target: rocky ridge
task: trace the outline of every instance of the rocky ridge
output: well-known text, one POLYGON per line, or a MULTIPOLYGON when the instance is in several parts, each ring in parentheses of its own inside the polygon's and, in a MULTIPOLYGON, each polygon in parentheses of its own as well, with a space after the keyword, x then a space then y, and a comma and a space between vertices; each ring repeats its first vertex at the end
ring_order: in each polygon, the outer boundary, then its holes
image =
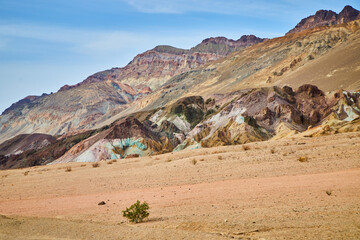
MULTIPOLYGON (((82 82, 72 86, 65 85, 56 93, 48 95, 36 96, 30 99, 26 98, 13 105, 0 117, 0 133, 1 137, 0 142, 20 133, 29 133, 34 132, 45 133, 55 135, 64 134, 68 132, 91 128, 97 125, 111 117, 127 109, 129 104, 140 100, 149 95, 172 77, 181 73, 198 68, 209 62, 223 57, 215 53, 207 52, 197 52, 193 50, 185 50, 179 49, 169 46, 157 46, 157 47, 144 53, 137 55, 128 65, 123 68, 115 68, 97 73, 89 77, 82 82)), ((262 40, 253 36, 240 38, 242 46, 250 45, 262 40)), ((222 43, 219 47, 230 44, 231 40, 222 43)))
POLYGON ((221 56, 226 56, 233 52, 237 51, 249 46, 265 41, 267 39, 257 37, 253 35, 243 35, 242 37, 237 40, 228 39, 224 37, 222 37, 208 38, 202 41, 201 43, 194 47, 190 49, 190 52, 205 52, 214 53, 221 56))
POLYGON ((329 10, 320 10, 315 13, 315 14, 303 19, 292 29, 288 32, 285 34, 289 34, 304 31, 304 30, 320 26, 327 26, 345 23, 359 19, 360 19, 360 11, 359 11, 348 5, 346 6, 345 6, 343 10, 338 14, 333 11, 329 10))
POLYGON ((174 76, 193 69, 199 68, 208 62, 216 60, 229 54, 265 40, 252 35, 245 35, 237 40, 228 39, 224 37, 217 37, 205 39, 201 43, 190 49, 181 49, 165 45, 160 45, 143 53, 137 55, 129 64, 122 68, 116 68, 96 73, 90 76, 81 83, 73 86, 64 86, 59 90, 65 90, 82 84, 91 83, 109 80, 118 81, 129 84, 134 88, 139 90, 145 85, 154 90, 164 83, 165 81, 174 76))
POLYGON ((301 133, 307 136, 315 136, 354 131, 360 131, 360 93, 341 90, 326 94, 315 86, 307 84, 302 86, 295 90, 288 86, 264 88, 246 89, 224 94, 215 94, 205 100, 200 96, 194 96, 182 98, 170 105, 149 111, 138 112, 123 118, 104 128, 62 138, 40 149, 24 154, 12 154, 2 155, 1 168, 8 168, 67 162, 93 162, 97 161, 154 155, 178 150, 231 145, 290 137, 301 133))

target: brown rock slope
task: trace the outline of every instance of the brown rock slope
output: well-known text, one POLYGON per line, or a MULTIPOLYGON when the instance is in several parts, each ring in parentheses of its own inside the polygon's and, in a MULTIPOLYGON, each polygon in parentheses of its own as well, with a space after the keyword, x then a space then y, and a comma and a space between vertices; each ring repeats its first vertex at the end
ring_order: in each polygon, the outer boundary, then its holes
POLYGON ((37 150, 47 146, 48 145, 56 141, 56 140, 53 136, 44 134, 22 134, 24 135, 19 135, 15 137, 10 140, 4 142, 4 143, 0 144, 0 154, 3 155, 19 154, 25 151, 32 150, 37 150))
POLYGON ((190 52, 205 52, 214 53, 221 56, 226 56, 233 52, 243 49, 246 47, 262 42, 267 39, 257 37, 253 35, 243 35, 242 37, 237 40, 228 39, 224 37, 222 37, 208 38, 202 41, 201 43, 190 49, 190 52))
POLYGON ((57 139, 52 136, 43 134, 21 134, 1 144, 0 159, 0 169, 21 168, 39 165, 45 165, 59 158, 63 155, 75 145, 80 142, 100 132, 105 129, 91 130, 76 134, 63 137, 57 139))
POLYGON ((291 29, 287 34, 304 31, 304 30, 320 26, 327 26, 345 23, 355 20, 360 19, 360 11, 359 11, 348 5, 346 6, 345 6, 343 10, 338 14, 330 10, 320 10, 316 12, 316 14, 303 19, 294 27, 296 28, 291 29))

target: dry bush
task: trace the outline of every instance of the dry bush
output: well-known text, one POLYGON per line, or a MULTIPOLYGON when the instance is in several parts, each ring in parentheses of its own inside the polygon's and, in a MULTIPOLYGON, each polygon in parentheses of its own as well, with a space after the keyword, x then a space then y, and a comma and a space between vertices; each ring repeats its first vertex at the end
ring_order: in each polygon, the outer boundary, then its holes
POLYGON ((193 165, 196 165, 197 161, 196 159, 192 159, 191 162, 193 165))
POLYGON ((85 167, 87 165, 85 164, 81 164, 80 167, 85 167))
POLYGON ((118 161, 115 159, 106 161, 107 163, 108 164, 112 164, 118 161))
POLYGON ((222 150, 216 150, 210 153, 211 154, 224 153, 226 152, 222 150))
POLYGON ((198 161, 204 161, 206 159, 203 158, 198 161))
POLYGON ((66 167, 65 172, 71 172, 72 170, 72 168, 70 167, 66 167))
POLYGON ((326 194, 329 196, 332 195, 332 190, 326 190, 326 194))
POLYGON ((303 162, 307 162, 308 161, 308 157, 306 156, 302 156, 298 158, 298 161, 303 162))
POLYGON ((97 162, 96 162, 92 164, 92 167, 95 168, 100 167, 100 164, 97 162))
POLYGON ((275 153, 275 149, 274 148, 270 150, 271 154, 274 154, 275 153))
POLYGON ((172 160, 171 159, 167 159, 166 162, 171 162, 172 160))
POLYGON ((245 151, 250 150, 250 147, 246 145, 242 145, 242 149, 245 151))
POLYGON ((26 176, 29 174, 29 171, 26 171, 23 173, 25 177, 26 176))
POLYGON ((219 160, 222 160, 223 158, 220 154, 218 157, 219 160))

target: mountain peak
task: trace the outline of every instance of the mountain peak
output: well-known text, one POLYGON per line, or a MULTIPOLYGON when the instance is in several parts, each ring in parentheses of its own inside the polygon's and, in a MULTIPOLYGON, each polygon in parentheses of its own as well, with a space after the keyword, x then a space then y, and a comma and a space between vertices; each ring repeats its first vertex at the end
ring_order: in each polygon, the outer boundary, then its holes
POLYGON ((244 48, 252 45, 258 43, 262 42, 266 39, 257 37, 254 35, 243 35, 237 40, 229 39, 225 37, 221 36, 217 37, 212 37, 204 39, 201 43, 194 47, 189 50, 192 52, 205 52, 214 53, 218 55, 226 56, 232 52, 237 51, 244 48))
POLYGON ((180 55, 184 54, 188 52, 188 50, 182 49, 167 45, 159 45, 157 46, 151 50, 154 51, 161 53, 166 53, 180 55))
POLYGON ((346 5, 340 13, 340 14, 344 12, 359 12, 351 6, 350 5, 346 5))
POLYGON ((344 23, 359 19, 360 19, 360 12, 349 5, 346 5, 343 10, 338 14, 336 12, 329 10, 318 10, 315 14, 301 20, 295 27, 296 28, 291 29, 287 34, 298 32, 319 26, 326 26, 344 23))
POLYGON ((360 19, 360 12, 352 7, 353 6, 348 5, 346 6, 345 6, 343 10, 340 12, 338 16, 340 23, 343 23, 351 21, 358 19, 360 19))

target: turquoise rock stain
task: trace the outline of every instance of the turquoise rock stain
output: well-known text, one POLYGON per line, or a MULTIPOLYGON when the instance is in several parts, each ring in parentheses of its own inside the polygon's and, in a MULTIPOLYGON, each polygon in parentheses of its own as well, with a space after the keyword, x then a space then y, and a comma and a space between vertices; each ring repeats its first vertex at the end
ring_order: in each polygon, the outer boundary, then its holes
POLYGON ((235 120, 238 124, 241 124, 245 122, 245 118, 241 115, 238 115, 235 120))
POLYGON ((111 83, 114 88, 120 91, 122 90, 119 86, 119 85, 115 83, 111 83))
POLYGON ((147 150, 147 146, 140 142, 140 139, 137 139, 127 138, 125 139, 113 140, 112 143, 113 144, 107 143, 105 147, 107 148, 111 159, 125 158, 127 155, 134 154, 138 154, 139 156, 143 156, 145 155, 144 151, 147 150), (125 148, 124 155, 125 156, 122 156, 113 152, 113 147, 119 147, 124 150, 125 148))

